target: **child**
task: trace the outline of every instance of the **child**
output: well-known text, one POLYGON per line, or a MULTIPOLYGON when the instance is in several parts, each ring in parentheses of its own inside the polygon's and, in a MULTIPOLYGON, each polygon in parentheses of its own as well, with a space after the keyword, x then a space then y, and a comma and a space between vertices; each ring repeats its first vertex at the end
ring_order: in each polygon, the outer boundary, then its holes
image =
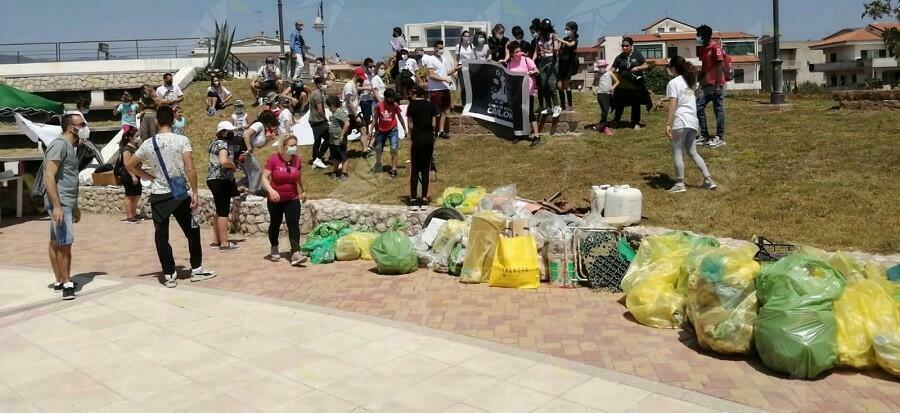
POLYGON ((397 177, 397 157, 399 149, 399 132, 397 128, 398 122, 407 131, 407 126, 402 114, 399 104, 399 97, 393 89, 387 89, 384 93, 384 100, 378 103, 375 108, 375 112, 373 122, 373 128, 376 133, 376 141, 375 145, 376 155, 376 164, 375 168, 376 172, 381 170, 383 149, 386 141, 389 141, 391 148, 391 168, 388 175, 392 178, 397 177))
POLYGON ((425 99, 426 93, 421 87, 415 87, 412 91, 413 98, 407 109, 409 132, 412 141, 411 150, 410 199, 408 207, 410 211, 421 210, 426 210, 428 205, 429 173, 433 166, 434 136, 434 124, 437 111, 430 101, 425 99), (422 189, 422 198, 418 197, 417 191, 420 184, 422 189))
POLYGON ((350 131, 350 120, 348 114, 341 104, 340 100, 335 96, 328 96, 325 102, 332 114, 329 120, 329 125, 330 139, 329 144, 331 155, 331 160, 334 166, 334 179, 344 181, 348 178, 348 174, 347 137, 350 131))
POLYGON ((699 122, 697 115, 696 95, 694 91, 697 84, 697 73, 694 67, 682 57, 674 56, 668 64, 668 73, 674 78, 668 83, 666 95, 669 100, 669 106, 667 116, 666 134, 672 141, 672 152, 675 166, 676 182, 674 186, 667 191, 671 193, 679 193, 686 192, 686 187, 684 183, 684 165, 681 152, 686 150, 704 177, 703 189, 714 190, 717 186, 712 180, 706 164, 697 151, 695 140, 698 134, 699 122))
POLYGON ((172 128, 173 133, 180 135, 184 135, 187 122, 187 119, 183 116, 183 112, 181 106, 174 106, 175 115, 175 119, 172 128))
POLYGON ((128 125, 137 127, 136 116, 138 109, 138 104, 134 102, 129 92, 125 91, 122 96, 122 101, 113 111, 113 116, 121 115, 120 121, 122 126, 128 125))
POLYGON ((614 91, 619 85, 619 80, 612 72, 607 70, 608 61, 600 59, 595 62, 595 71, 597 79, 597 100, 601 111, 600 122, 595 126, 595 130, 602 132, 609 136, 614 133, 607 127, 607 121, 612 102, 612 98, 614 91))

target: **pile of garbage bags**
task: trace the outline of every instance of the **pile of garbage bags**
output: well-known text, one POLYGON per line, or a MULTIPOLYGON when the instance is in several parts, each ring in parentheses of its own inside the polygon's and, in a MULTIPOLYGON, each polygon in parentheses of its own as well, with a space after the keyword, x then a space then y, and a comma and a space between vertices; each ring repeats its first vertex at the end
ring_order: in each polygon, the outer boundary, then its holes
POLYGON ((469 186, 464 188, 458 187, 447 187, 437 201, 438 204, 446 208, 454 208, 464 214, 471 214, 475 213, 481 201, 487 194, 486 188, 478 186, 469 186))
POLYGON ((838 366, 859 369, 880 368, 900 378, 900 280, 889 280, 885 269, 877 265, 864 263, 844 253, 831 254, 810 248, 802 248, 776 262, 762 266, 753 259, 759 248, 749 243, 730 247, 720 246, 715 240, 683 232, 670 233, 645 237, 622 282, 622 287, 626 294, 626 306, 636 320, 642 324, 659 328, 691 327, 701 348, 721 354, 749 354, 755 351, 768 368, 794 378, 813 379, 838 366))
POLYGON ((395 275, 412 273, 418 269, 418 260, 410 238, 397 229, 380 234, 365 232, 353 232, 345 221, 335 220, 318 225, 307 237, 307 241, 301 246, 301 252, 310 257, 310 261, 314 264, 326 264, 336 261, 371 260, 375 261, 378 273, 385 275, 395 275))

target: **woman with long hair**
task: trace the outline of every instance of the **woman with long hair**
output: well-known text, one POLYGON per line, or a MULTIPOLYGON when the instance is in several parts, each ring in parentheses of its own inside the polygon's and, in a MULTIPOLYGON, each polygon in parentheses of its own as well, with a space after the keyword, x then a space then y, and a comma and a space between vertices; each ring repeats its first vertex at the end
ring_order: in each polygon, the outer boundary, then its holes
POLYGON ((147 84, 141 85, 141 96, 139 100, 139 113, 140 118, 139 135, 142 141, 146 141, 157 134, 158 127, 156 117, 157 108, 163 104, 162 100, 156 93, 153 87, 147 84))
POLYGON ((562 110, 559 103, 559 96, 557 90, 557 64, 556 60, 560 45, 559 39, 557 37, 552 23, 550 19, 543 19, 538 29, 538 35, 535 47, 533 59, 536 63, 540 72, 539 79, 539 87, 545 99, 544 106, 540 111, 541 115, 547 115, 552 113, 554 118, 558 118, 562 110))
POLYGON ((222 83, 221 79, 217 77, 211 77, 210 85, 207 89, 207 112, 208 116, 213 116, 218 111, 224 109, 226 103, 232 98, 232 94, 222 83))
POLYGON ((524 53, 521 49, 521 44, 517 41, 513 41, 508 44, 509 53, 511 57, 507 65, 508 70, 512 72, 526 73, 529 77, 531 81, 531 87, 529 93, 529 120, 531 127, 531 132, 530 137, 532 146, 536 146, 540 144, 541 140, 539 133, 538 125, 535 113, 535 97, 537 90, 535 77, 538 73, 537 67, 533 60, 524 53))
POLYGON ((301 172, 302 166, 298 151, 298 139, 292 135, 284 135, 279 138, 278 152, 272 155, 268 160, 262 175, 262 183, 267 195, 268 200, 267 205, 270 218, 268 233, 271 249, 270 253, 266 258, 272 261, 281 261, 281 256, 279 250, 279 237, 282 221, 287 224, 291 255, 290 262, 294 267, 301 264, 307 260, 300 252, 300 233, 301 203, 306 199, 301 172))
POLYGON ((491 36, 488 40, 490 54, 489 59, 504 65, 510 56, 507 47, 509 40, 505 35, 505 26, 498 23, 492 29, 491 36))
POLYGON ((270 111, 262 111, 259 115, 256 121, 251 123, 249 127, 245 130, 243 135, 244 143, 244 160, 243 169, 248 180, 247 188, 250 195, 257 195, 259 192, 262 173, 262 169, 257 159, 254 155, 254 151, 267 145, 276 139, 279 123, 274 113, 270 111))
POLYGON ((129 223, 136 223, 141 222, 137 216, 137 206, 142 193, 142 185, 140 179, 135 175, 129 173, 124 166, 137 150, 139 146, 136 127, 127 124, 122 127, 122 137, 120 141, 119 158, 115 165, 114 172, 119 178, 125 190, 125 196, 123 201, 123 205, 126 217, 122 222, 129 223))
POLYGON ((666 95, 669 100, 667 116, 666 136, 672 140, 672 154, 675 166, 675 185, 667 191, 671 193, 681 193, 687 191, 684 181, 684 165, 682 152, 687 152, 700 171, 704 178, 701 188, 712 190, 718 187, 713 180, 705 162, 696 150, 696 140, 699 129, 696 101, 697 72, 693 65, 680 56, 672 57, 667 67, 669 74, 674 78, 668 82, 666 95))
POLYGON ((391 78, 396 82, 401 69, 400 64, 402 59, 401 52, 408 48, 406 39, 401 28, 399 27, 394 27, 393 30, 392 37, 389 41, 391 49, 395 56, 395 62, 391 69, 391 78))
POLYGON ((569 21, 565 26, 565 37, 560 42, 561 46, 558 55, 558 83, 559 97, 561 102, 560 106, 567 111, 573 111, 572 92, 570 88, 570 81, 572 76, 578 72, 578 59, 576 53, 578 46, 578 26, 576 22, 569 21))

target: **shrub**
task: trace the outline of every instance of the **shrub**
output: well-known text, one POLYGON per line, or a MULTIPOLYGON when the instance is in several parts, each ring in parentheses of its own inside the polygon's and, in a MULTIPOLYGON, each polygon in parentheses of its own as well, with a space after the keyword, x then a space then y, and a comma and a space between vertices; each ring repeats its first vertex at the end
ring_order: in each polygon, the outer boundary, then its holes
POLYGON ((671 79, 664 67, 662 67, 651 64, 651 67, 644 72, 645 79, 645 83, 649 91, 656 95, 665 95, 666 91, 666 86, 671 79))
POLYGON ((826 93, 824 85, 819 84, 814 82, 806 81, 796 85, 792 92, 796 94, 805 95, 809 95, 824 94, 826 93))

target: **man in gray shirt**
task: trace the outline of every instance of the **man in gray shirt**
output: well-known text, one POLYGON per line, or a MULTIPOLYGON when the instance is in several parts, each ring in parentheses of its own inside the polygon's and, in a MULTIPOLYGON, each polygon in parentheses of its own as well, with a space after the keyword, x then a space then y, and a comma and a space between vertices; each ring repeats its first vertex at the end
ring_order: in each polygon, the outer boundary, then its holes
POLYGON ((62 300, 71 300, 75 298, 75 284, 70 280, 71 260, 71 247, 74 241, 74 223, 80 222, 80 212, 77 205, 78 191, 78 160, 75 149, 79 142, 89 138, 90 130, 81 114, 67 114, 62 119, 61 125, 63 134, 49 144, 44 154, 44 180, 46 187, 44 198, 46 208, 51 217, 49 256, 56 280, 53 290, 62 290, 62 300))

